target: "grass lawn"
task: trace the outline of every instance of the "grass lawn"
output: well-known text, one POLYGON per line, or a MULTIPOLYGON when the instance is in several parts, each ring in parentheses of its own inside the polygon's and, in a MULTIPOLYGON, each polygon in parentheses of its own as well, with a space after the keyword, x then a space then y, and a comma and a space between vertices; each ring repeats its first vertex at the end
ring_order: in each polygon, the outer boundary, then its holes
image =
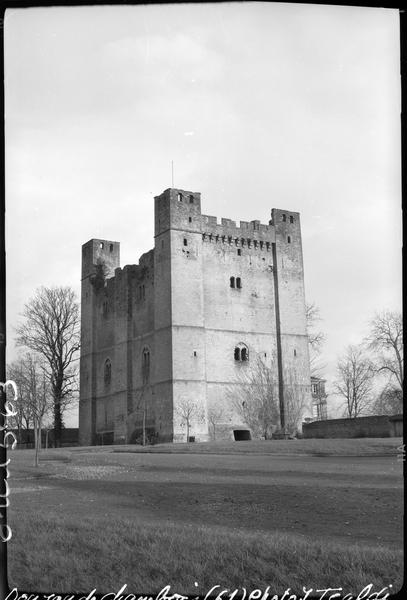
POLYGON ((250 590, 270 586, 271 591, 282 595, 287 587, 301 593, 303 588, 343 587, 344 593, 358 593, 371 582, 375 592, 391 584, 396 591, 402 584, 402 463, 396 456, 401 439, 388 438, 384 440, 312 440, 176 445, 164 453, 165 446, 155 447, 153 452, 114 452, 118 447, 65 449, 44 451, 39 469, 33 468, 33 451, 10 452, 10 505, 7 518, 14 534, 8 545, 9 585, 20 590, 54 593, 88 592, 97 587, 98 593, 116 592, 126 583, 126 593, 153 593, 170 584, 173 593, 205 594, 215 584, 231 590, 243 586, 250 590))
POLYGON ((402 443, 402 438, 356 438, 352 439, 305 439, 283 440, 254 440, 238 442, 218 442, 171 444, 162 444, 144 447, 138 445, 112 446, 113 451, 124 452, 182 453, 237 454, 245 454, 249 453, 260 454, 289 454, 353 456, 396 454, 402 443))
POLYGON ((35 519, 21 516, 15 526, 15 535, 19 548, 18 559, 12 549, 10 553, 14 563, 12 582, 22 589, 41 591, 76 592, 81 593, 97 587, 97 592, 118 591, 125 583, 129 593, 154 593, 170 583, 174 592, 195 594, 199 591, 206 593, 214 585, 218 584, 228 589, 245 586, 249 590, 270 586, 275 593, 283 593, 287 586, 300 593, 304 584, 308 588, 341 587, 348 593, 358 593, 370 582, 376 591, 391 583, 395 589, 401 587, 402 551, 356 545, 342 545, 331 541, 325 542, 309 540, 294 534, 274 534, 231 531, 226 528, 200 525, 141 523, 125 519, 87 518, 76 521, 75 516, 53 512, 35 519))

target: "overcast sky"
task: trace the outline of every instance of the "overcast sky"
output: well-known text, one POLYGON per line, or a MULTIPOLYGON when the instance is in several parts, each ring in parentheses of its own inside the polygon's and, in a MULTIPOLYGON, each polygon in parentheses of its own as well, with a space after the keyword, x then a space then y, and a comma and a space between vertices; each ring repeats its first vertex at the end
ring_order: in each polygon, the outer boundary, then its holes
POLYGON ((121 242, 122 265, 137 263, 140 255, 153 247, 153 198, 171 185, 171 164, 174 160, 174 186, 202 193, 202 213, 240 220, 269 220, 271 207, 301 212, 306 298, 319 306, 327 339, 324 349, 327 381, 333 380, 336 360, 348 343, 358 343, 366 333, 368 321, 378 309, 401 309, 401 220, 399 11, 390 9, 268 3, 209 4, 138 6, 103 6, 7 9, 5 19, 6 204, 8 361, 16 357, 13 329, 26 302, 40 285, 70 285, 80 293, 81 245, 95 236, 121 242))

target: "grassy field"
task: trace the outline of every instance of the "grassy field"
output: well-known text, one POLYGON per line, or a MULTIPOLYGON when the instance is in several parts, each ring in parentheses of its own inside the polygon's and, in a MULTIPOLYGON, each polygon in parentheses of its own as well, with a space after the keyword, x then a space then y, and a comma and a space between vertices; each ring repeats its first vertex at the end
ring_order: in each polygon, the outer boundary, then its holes
POLYGON ((328 456, 363 456, 396 454, 402 443, 402 438, 356 438, 354 439, 305 439, 283 440, 253 440, 236 443, 226 442, 193 443, 175 444, 163 444, 143 447, 138 445, 116 446, 112 447, 114 451, 121 452, 175 453, 244 454, 252 453, 257 454, 298 454, 328 456))
POLYGON ((205 593, 216 583, 228 589, 244 586, 248 589, 271 587, 273 593, 282 594, 287 587, 300 593, 303 588, 342 587, 345 593, 358 593, 370 582, 376 591, 391 584, 396 590, 402 583, 402 463, 396 456, 401 439, 371 440, 309 440, 227 444, 195 444, 171 446, 171 453, 157 446, 152 453, 124 451, 135 447, 78 448, 44 451, 39 469, 32 467, 33 454, 30 450, 11 453, 10 478, 11 495, 8 516, 14 535, 8 544, 10 586, 20 589, 47 592, 87 592, 95 588, 101 593, 117 591, 125 584, 127 593, 153 593, 170 584, 174 593, 205 593))

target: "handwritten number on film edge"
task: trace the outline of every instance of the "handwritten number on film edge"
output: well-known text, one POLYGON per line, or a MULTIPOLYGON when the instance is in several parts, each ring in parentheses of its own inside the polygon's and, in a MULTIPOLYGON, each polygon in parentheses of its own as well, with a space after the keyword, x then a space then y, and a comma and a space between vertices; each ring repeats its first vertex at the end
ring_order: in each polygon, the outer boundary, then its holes
MULTIPOLYGON (((7 419, 17 414, 11 401, 5 401, 4 407, 5 412, 0 411, 5 420, 5 425, 0 427, 0 431, 3 431, 3 439, 0 448, 13 449, 17 446, 17 440, 13 432, 8 430, 7 419)), ((11 459, 9 459, 4 463, 0 464, 0 468, 5 468, 6 472, 4 480, 5 488, 5 492, 0 495, 0 508, 6 508, 9 504, 9 492, 10 492, 7 480, 9 474, 8 465, 11 459)), ((12 536, 12 530, 6 523, 0 523, 0 538, 2 542, 6 542, 10 540, 12 536)), ((9 380, 4 383, 0 381, 0 389, 5 394, 7 386, 12 388, 14 395, 14 402, 18 397, 18 393, 17 386, 14 381, 9 380)), ((0 518, 3 519, 5 515, 1 514, 0 518)))

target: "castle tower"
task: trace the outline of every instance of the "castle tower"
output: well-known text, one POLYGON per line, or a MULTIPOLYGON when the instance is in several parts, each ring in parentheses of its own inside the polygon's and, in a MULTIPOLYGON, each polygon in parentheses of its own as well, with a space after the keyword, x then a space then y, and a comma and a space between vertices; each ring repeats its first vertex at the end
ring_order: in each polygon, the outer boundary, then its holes
POLYGON ((104 287, 106 278, 113 277, 115 268, 120 266, 120 243, 107 240, 93 239, 82 246, 81 310, 81 340, 80 363, 80 392, 79 415, 79 441, 81 445, 91 445, 95 443, 96 421, 97 358, 97 327, 96 320, 98 308, 97 295, 99 287, 104 287))
POLYGON ((271 222, 275 231, 275 243, 273 251, 277 313, 276 325, 277 337, 277 348, 279 368, 279 388, 282 420, 281 424, 283 428, 296 423, 300 428, 303 418, 312 416, 312 404, 310 400, 310 375, 308 338, 306 326, 304 275, 300 218, 299 213, 280 209, 272 209, 271 214, 272 218, 271 222))
POLYGON ((172 441, 186 441, 185 413, 190 405, 193 414, 194 426, 194 434, 204 441, 207 437, 206 391, 203 295, 202 240, 200 194, 178 189, 168 189, 155 199, 155 324, 157 341, 155 345, 157 350, 156 359, 157 372, 161 373, 162 381, 167 381, 165 395, 171 408, 172 432, 172 441), (169 349, 165 357, 159 352, 159 348, 169 349))
POLYGON ((201 214, 201 194, 171 187, 155 198, 155 225, 154 248, 141 257, 138 265, 119 266, 119 243, 106 240, 91 240, 82 248, 82 328, 80 406, 80 444, 104 443, 104 434, 116 443, 122 442, 133 443, 146 433, 157 441, 185 442, 189 436, 198 442, 214 438, 216 414, 216 439, 248 439, 253 435, 241 409, 241 391, 258 360, 268 368, 278 392, 281 426, 290 430, 300 428, 303 417, 312 415, 308 342, 306 327, 303 261, 299 213, 272 208, 269 224, 263 224, 256 220, 237 223, 229 219, 201 214))

